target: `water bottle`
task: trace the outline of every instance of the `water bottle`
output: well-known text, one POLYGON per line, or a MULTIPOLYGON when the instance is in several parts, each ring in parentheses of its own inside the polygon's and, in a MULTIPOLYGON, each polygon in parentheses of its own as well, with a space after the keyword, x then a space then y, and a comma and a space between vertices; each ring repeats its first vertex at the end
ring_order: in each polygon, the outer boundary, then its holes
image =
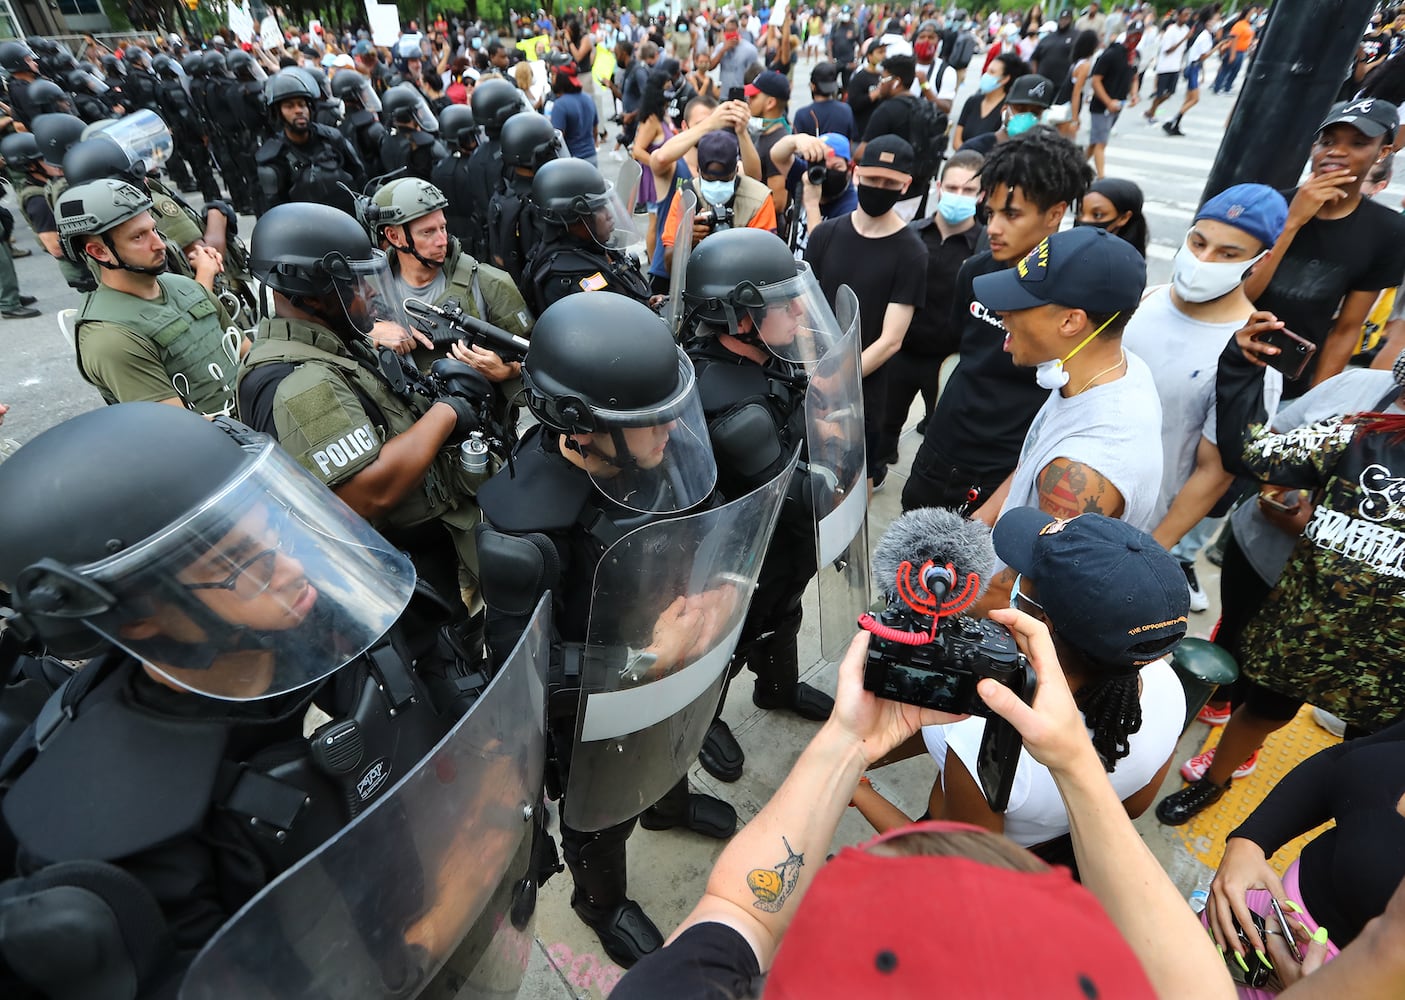
POLYGON ((1205 909, 1208 904, 1210 893, 1210 886, 1213 879, 1213 872, 1203 878, 1199 886, 1191 892, 1188 898, 1189 905, 1194 913, 1199 914, 1205 909))

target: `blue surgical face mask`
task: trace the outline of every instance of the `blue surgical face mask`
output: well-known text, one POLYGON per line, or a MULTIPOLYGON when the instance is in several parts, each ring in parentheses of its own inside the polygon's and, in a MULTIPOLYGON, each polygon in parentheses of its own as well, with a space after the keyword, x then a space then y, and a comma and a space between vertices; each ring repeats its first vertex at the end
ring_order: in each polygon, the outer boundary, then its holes
POLYGON ((702 195, 705 201, 712 205, 726 205, 734 195, 737 183, 736 179, 728 180, 713 180, 701 179, 700 186, 702 195))
POLYGON ((1000 87, 1002 83, 1002 79, 990 73, 984 73, 980 78, 978 85, 979 91, 983 94, 988 94, 1000 87))
POLYGON ((977 198, 973 196, 942 191, 937 206, 938 213, 944 222, 955 225, 967 221, 974 216, 977 206, 977 198))
POLYGON ((1021 135, 1038 124, 1038 117, 1035 113, 1023 112, 1011 116, 1006 123, 1006 131, 1008 136, 1012 138, 1021 135))

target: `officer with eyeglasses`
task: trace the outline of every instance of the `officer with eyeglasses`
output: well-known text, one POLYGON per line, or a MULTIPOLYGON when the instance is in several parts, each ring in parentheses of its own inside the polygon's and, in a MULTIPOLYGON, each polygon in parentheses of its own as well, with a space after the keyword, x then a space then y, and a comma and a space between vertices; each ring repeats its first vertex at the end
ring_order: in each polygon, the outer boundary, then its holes
MULTIPOLYGON (((483 687, 454 654, 443 600, 418 582, 411 562, 268 437, 224 417, 212 421, 180 408, 142 401, 85 413, 36 436, 0 466, 7 513, 0 521, 0 594, 10 593, 7 630, 34 651, 89 662, 65 679, 13 746, 0 746, 0 786, 4 787, 0 864, 0 992, 7 996, 164 996, 202 945, 258 892, 373 804, 437 745, 483 687), (66 488, 65 477, 82 468, 84 487, 66 488)), ((386 927, 422 907, 422 886, 408 885, 381 903, 386 927)), ((16 731, 5 726, 21 698, 0 708, 0 733, 16 731)))

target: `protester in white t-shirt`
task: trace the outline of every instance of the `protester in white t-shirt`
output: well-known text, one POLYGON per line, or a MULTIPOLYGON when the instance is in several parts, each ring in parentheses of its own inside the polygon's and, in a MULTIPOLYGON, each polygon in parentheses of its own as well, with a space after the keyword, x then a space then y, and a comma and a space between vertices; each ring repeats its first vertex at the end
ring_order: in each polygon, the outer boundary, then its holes
MULTIPOLYGON (((1243 291, 1243 279, 1271 250, 1286 223, 1287 205, 1281 194, 1264 184, 1239 184, 1209 199, 1199 210, 1174 261, 1172 283, 1150 290, 1124 332, 1123 345, 1149 364, 1162 408, 1163 478, 1154 516, 1153 536, 1179 559, 1193 581, 1193 560, 1223 518, 1201 523, 1231 485, 1233 476, 1224 469, 1216 444, 1215 379, 1219 357, 1236 330, 1245 325, 1255 308, 1243 291)), ((1192 609, 1203 610, 1193 592, 1199 588, 1192 582, 1192 609)))
MULTIPOLYGON (((991 525, 998 514, 1016 507, 1037 507, 1059 518, 1095 511, 1150 530, 1162 473, 1160 433, 1161 413, 1152 376, 1145 363, 1122 348, 1122 330, 1138 307, 1145 284, 1145 261, 1129 243, 1098 228, 1085 226, 1053 234, 1012 267, 975 278, 974 298, 1000 318, 1007 332, 1005 347, 1016 366, 1033 368, 1037 384, 1052 391, 1028 430, 1015 470, 974 516, 991 525)), ((999 565, 981 608, 1006 605, 1015 573, 999 565)))
POLYGON ((1186 43, 1190 35, 1191 8, 1185 6, 1177 13, 1176 20, 1161 31, 1154 67, 1156 78, 1156 91, 1154 100, 1144 116, 1148 122, 1154 121, 1156 111, 1159 106, 1174 95, 1186 57, 1186 43))
MULTIPOLYGON (((1119 521, 1092 513, 1061 521, 1029 507, 1008 511, 996 525, 993 537, 998 557, 1020 571, 1015 607, 1048 624, 1060 663, 1110 781, 1133 819, 1151 805, 1167 771, 1184 722, 1185 702, 1181 684, 1164 658, 1187 632, 1188 599, 1176 561, 1147 534, 1119 521)), ((1025 847, 1045 845, 1069 832, 1069 820, 1051 773, 1021 749, 1005 813, 991 811, 980 781, 980 748, 987 720, 973 717, 957 723, 923 728, 925 746, 942 769, 927 806, 931 818, 970 822, 1004 834, 1025 847)), ((903 820, 900 811, 867 788, 855 795, 854 803, 880 830, 903 820)))

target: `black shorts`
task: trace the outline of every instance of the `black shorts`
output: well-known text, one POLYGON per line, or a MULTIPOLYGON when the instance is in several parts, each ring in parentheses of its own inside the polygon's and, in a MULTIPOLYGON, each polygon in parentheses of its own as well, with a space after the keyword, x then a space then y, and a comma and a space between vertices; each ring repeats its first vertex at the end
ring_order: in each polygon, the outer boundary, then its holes
POLYGON ((1158 73, 1156 79, 1156 98, 1168 98, 1176 92, 1180 76, 1180 72, 1158 73))

